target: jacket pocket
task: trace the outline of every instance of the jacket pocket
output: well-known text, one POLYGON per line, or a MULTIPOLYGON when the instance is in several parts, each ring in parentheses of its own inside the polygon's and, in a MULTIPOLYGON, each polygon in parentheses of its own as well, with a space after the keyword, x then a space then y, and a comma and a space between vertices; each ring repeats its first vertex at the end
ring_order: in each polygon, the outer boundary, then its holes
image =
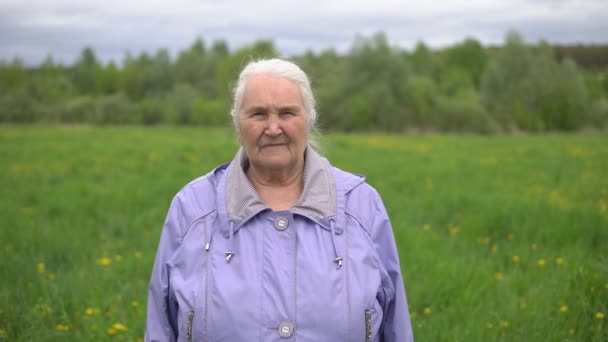
POLYGON ((372 312, 370 309, 366 309, 364 313, 365 313, 365 341, 367 342, 371 342, 372 340, 372 312))

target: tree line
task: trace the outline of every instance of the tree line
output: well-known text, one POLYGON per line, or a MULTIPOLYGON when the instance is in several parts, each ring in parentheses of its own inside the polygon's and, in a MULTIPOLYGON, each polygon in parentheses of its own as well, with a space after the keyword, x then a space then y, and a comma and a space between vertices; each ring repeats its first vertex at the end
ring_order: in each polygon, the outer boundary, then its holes
MULTIPOLYGON (((474 38, 468 38, 458 44, 438 50, 432 50, 422 41, 411 51, 391 46, 385 34, 380 32, 368 37, 357 35, 347 53, 341 54, 330 48, 318 53, 309 50, 302 55, 290 57, 309 74, 317 97, 320 125, 324 130, 401 132, 410 130, 489 133, 567 131, 589 128, 602 129, 608 126, 608 66, 588 63, 589 68, 579 68, 572 56, 589 56, 588 48, 556 49, 544 41, 528 45, 516 31, 508 33, 501 47, 485 47, 474 38)), ((53 61, 51 55, 37 67, 27 67, 17 58, 9 62, 0 60, 0 122, 12 123, 127 124, 150 125, 160 124, 222 126, 231 124, 228 113, 231 99, 231 89, 242 66, 252 59, 279 56, 273 41, 261 40, 232 51, 224 40, 218 40, 208 44, 200 37, 174 59, 166 49, 134 56, 127 52, 121 64, 101 62, 91 47, 84 47, 76 63, 69 67, 53 61)))

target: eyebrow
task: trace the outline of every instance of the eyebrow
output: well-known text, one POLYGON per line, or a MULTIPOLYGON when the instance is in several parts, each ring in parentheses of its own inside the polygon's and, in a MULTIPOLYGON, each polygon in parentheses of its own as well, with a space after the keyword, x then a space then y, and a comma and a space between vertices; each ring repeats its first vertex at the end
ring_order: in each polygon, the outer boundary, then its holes
MULTIPOLYGON (((262 112, 266 112, 269 110, 269 106, 255 105, 254 106, 248 107, 243 110, 247 113, 262 112)), ((294 112, 298 112, 302 110, 302 107, 298 105, 285 105, 287 106, 282 106, 278 108, 278 111, 281 112, 289 111, 294 112)))
POLYGON ((289 106, 284 106, 279 108, 279 111, 282 112, 286 111, 295 112, 299 112, 301 109, 302 108, 298 105, 287 105, 289 106))
POLYGON ((245 108, 244 112, 248 113, 261 112, 266 112, 268 109, 268 107, 264 106, 253 106, 245 108))

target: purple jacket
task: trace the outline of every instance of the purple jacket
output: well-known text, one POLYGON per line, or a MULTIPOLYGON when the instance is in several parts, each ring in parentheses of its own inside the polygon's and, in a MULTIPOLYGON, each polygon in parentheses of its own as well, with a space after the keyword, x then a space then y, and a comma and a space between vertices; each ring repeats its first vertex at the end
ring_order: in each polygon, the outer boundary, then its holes
POLYGON ((306 152, 303 193, 299 202, 290 211, 272 211, 259 198, 242 170, 248 161, 240 150, 234 160, 189 183, 173 199, 163 229, 150 283, 147 312, 146 341, 298 341, 302 342, 343 341, 413 341, 409 312, 393 231, 379 194, 360 177, 333 167, 309 147, 306 152))

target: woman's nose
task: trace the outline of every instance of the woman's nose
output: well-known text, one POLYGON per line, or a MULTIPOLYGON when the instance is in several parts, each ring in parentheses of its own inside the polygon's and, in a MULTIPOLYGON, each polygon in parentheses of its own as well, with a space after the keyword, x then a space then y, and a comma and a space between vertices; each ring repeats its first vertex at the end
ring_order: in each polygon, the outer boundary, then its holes
POLYGON ((271 114, 268 118, 268 125, 265 133, 270 136, 276 136, 281 135, 282 131, 279 118, 271 114))

